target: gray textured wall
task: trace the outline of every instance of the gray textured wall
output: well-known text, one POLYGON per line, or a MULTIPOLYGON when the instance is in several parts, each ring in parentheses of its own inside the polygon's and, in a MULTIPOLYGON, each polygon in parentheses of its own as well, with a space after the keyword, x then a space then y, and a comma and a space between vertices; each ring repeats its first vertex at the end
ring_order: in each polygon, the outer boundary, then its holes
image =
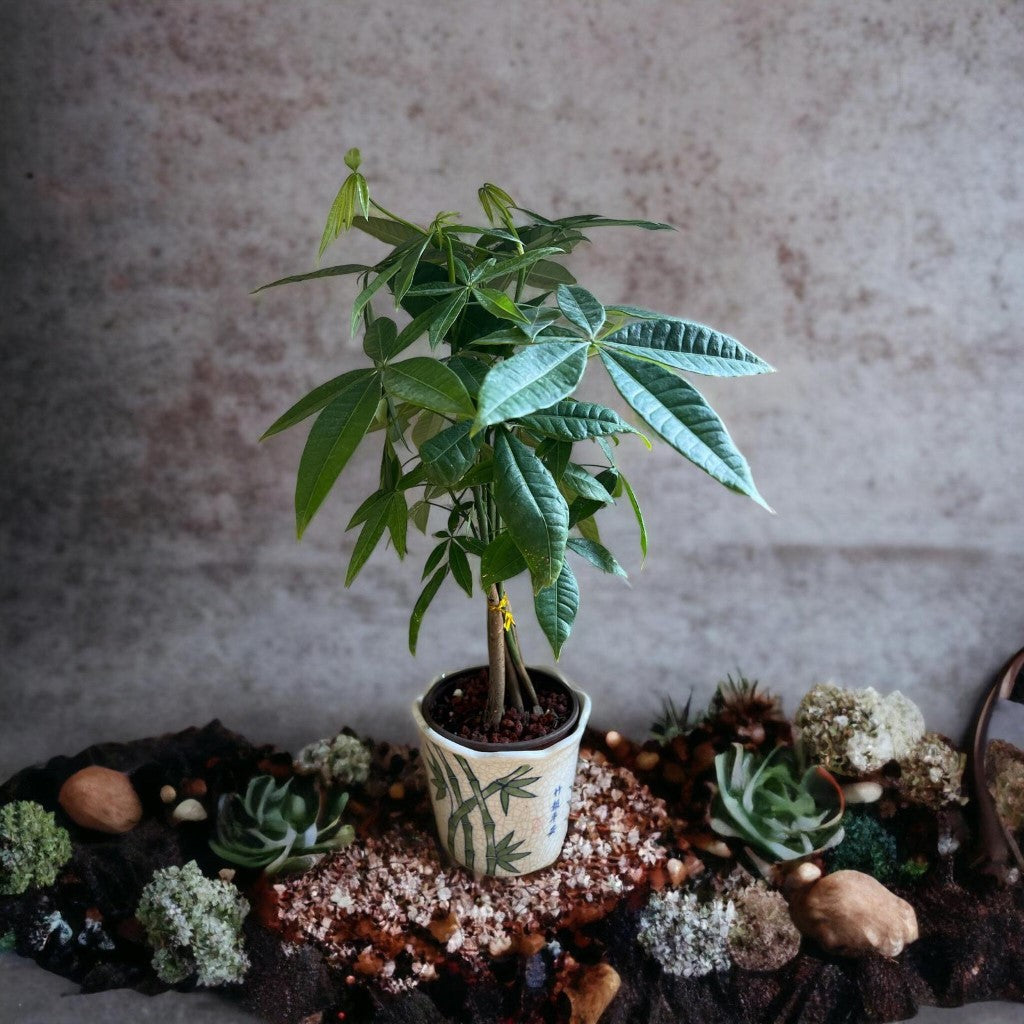
MULTIPOLYGON (((343 722, 378 735, 411 736, 406 707, 433 672, 482 660, 481 610, 452 591, 429 614, 416 661, 405 652, 405 626, 419 571, 378 553, 350 592, 341 584, 352 537, 341 530, 375 469, 362 460, 299 546, 293 540, 291 490, 302 436, 255 443, 264 426, 306 388, 359 363, 360 347, 347 337, 347 287, 321 283, 249 297, 266 279, 309 268, 347 147, 361 145, 375 195, 421 220, 446 207, 472 212, 478 183, 496 180, 527 206, 560 215, 589 210, 673 221, 677 235, 607 231, 574 264, 580 278, 607 301, 630 301, 719 325, 778 366, 778 375, 707 386, 778 516, 723 490, 664 448, 622 455, 648 510, 653 553, 643 573, 628 510, 606 532, 632 576, 632 589, 587 575, 580 618, 562 666, 594 695, 596 722, 642 732, 664 691, 706 699, 718 677, 740 668, 793 699, 820 679, 903 690, 923 703, 931 725, 958 735, 982 682, 1024 639, 1024 528, 1021 519, 1024 263, 1024 5, 980 0, 841 4, 648 2, 215 2, 3 3, 3 321, 2 418, 0 773, 91 742, 177 728, 216 716, 253 737, 297 745, 343 722)), ((358 238, 349 253, 372 257, 374 244, 358 238)), ((542 662, 542 641, 532 628, 527 641, 542 662)))

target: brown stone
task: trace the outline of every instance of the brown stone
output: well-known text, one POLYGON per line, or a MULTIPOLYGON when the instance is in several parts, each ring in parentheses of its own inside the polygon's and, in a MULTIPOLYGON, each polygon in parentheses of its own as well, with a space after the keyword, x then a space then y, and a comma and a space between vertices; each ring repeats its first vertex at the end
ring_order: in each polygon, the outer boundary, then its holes
POLYGON ((59 803, 71 819, 82 827, 110 834, 122 834, 131 831, 141 820, 143 812, 141 802, 126 774, 97 765, 91 765, 75 773, 66 780, 59 793, 59 803))
POLYGON ((431 921, 427 927, 439 944, 446 944, 451 937, 459 927, 459 922, 454 913, 449 913, 447 917, 431 921))
POLYGON ((815 940, 826 949, 841 955, 856 956, 874 953, 887 957, 896 957, 908 945, 918 939, 918 925, 914 908, 870 876, 860 872, 844 870, 823 877, 788 894, 791 917, 802 934, 815 940))
POLYGON ((620 975, 608 963, 600 963, 595 965, 582 968, 565 984, 565 991, 573 1008, 569 1024, 596 1024, 619 990, 621 983, 620 975))

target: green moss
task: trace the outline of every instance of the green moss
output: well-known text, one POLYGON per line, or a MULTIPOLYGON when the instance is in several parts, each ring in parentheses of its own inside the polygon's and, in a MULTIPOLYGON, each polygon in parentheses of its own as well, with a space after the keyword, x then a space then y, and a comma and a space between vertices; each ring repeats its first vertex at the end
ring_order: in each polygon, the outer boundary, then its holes
POLYGON ((241 982, 250 962, 243 948, 242 924, 249 910, 249 904, 230 883, 206 878, 193 860, 184 866, 158 870, 143 891, 136 915, 146 929, 148 940, 155 950, 153 965, 158 976, 168 984, 176 984, 196 974, 199 986, 211 986, 241 982))
POLYGON ((0 934, 0 953, 13 951, 16 946, 16 938, 15 933, 12 931, 4 934, 0 934))
POLYGON ((19 895, 34 886, 45 886, 53 884, 60 870, 72 856, 72 847, 68 831, 57 825, 53 814, 37 803, 29 801, 17 801, 0 807, 0 895, 19 895))
POLYGON ((825 854, 828 871, 853 870, 868 874, 883 883, 893 878, 897 865, 897 846, 895 837, 884 828, 870 813, 849 811, 844 819, 845 834, 842 842, 825 854))

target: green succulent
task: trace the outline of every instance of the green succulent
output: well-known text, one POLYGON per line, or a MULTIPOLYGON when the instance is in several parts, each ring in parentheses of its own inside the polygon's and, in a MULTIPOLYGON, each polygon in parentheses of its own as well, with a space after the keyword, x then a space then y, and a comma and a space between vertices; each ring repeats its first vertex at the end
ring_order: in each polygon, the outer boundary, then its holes
POLYGON ((684 736, 694 728, 699 720, 699 716, 691 719, 691 713, 692 691, 682 708, 679 708, 671 697, 663 697, 662 712, 650 727, 651 734, 662 746, 666 745, 679 736, 684 736))
POLYGON ((753 853, 773 863, 798 859, 831 847, 842 841, 844 833, 841 823, 845 806, 842 791, 835 779, 819 765, 805 767, 794 748, 777 747, 764 758, 736 743, 715 758, 718 789, 711 808, 711 827, 723 837, 743 839, 753 853))
POLYGON ((324 853, 346 847, 355 837, 351 825, 341 825, 341 815, 347 803, 348 793, 329 796, 322 790, 291 778, 280 784, 270 775, 261 775, 251 780, 244 795, 232 794, 223 796, 219 802, 216 839, 210 839, 211 850, 223 859, 243 867, 261 868, 270 873, 308 870, 324 853))

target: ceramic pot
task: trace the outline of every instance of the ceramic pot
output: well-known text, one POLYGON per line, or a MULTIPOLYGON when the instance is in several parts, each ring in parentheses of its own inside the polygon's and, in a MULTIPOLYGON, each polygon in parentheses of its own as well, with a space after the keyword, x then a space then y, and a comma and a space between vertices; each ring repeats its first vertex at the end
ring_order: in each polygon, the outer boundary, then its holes
POLYGON ((441 675, 413 706, 413 715, 421 737, 421 748, 439 835, 442 843, 457 862, 477 875, 514 876, 528 874, 550 865, 558 858, 568 827, 568 814, 582 736, 592 707, 588 696, 570 685, 556 670, 530 668, 534 684, 564 686, 575 702, 575 710, 568 723, 555 733, 542 739, 512 744, 484 744, 467 742, 431 724, 429 710, 438 693, 458 685, 459 678, 476 669, 441 675))

